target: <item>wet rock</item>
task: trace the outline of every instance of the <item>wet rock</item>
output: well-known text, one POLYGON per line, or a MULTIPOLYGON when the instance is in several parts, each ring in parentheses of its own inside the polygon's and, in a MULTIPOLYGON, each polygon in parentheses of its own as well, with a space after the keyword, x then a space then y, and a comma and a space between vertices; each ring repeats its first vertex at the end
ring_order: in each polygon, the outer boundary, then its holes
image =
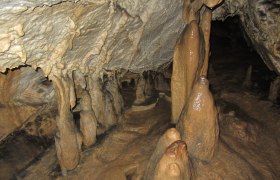
POLYGON ((177 43, 175 47, 173 61, 173 69, 171 83, 172 112, 172 122, 175 123, 177 122, 183 108, 191 92, 198 70, 202 64, 204 51, 203 38, 201 38, 200 29, 197 22, 195 20, 188 24, 180 38, 177 43))
POLYGON ((170 128, 165 132, 159 140, 155 149, 150 159, 145 173, 145 178, 143 179, 148 180, 153 179, 153 178, 155 175, 155 169, 160 160, 160 159, 163 155, 166 148, 174 142, 182 139, 178 131, 174 128, 170 128))
POLYGON ((205 8, 202 15, 201 26, 202 32, 203 30, 204 39, 205 49, 205 53, 203 65, 200 75, 206 76, 207 78, 209 63, 210 40, 211 25, 212 17, 212 11, 207 8, 205 8))
POLYGON ((217 120, 217 111, 212 94, 209 90, 209 82, 205 77, 201 77, 196 83, 190 96, 188 102, 184 108, 179 120, 177 127, 182 136, 182 140, 185 141, 188 147, 188 151, 191 157, 194 157, 204 161, 208 161, 212 159, 215 153, 218 144, 219 128, 217 120))
POLYGON ((155 170, 154 180, 160 180, 164 179, 173 180, 190 180, 192 175, 191 172, 191 168, 190 161, 188 156, 187 147, 184 141, 175 141, 169 146, 167 148, 165 152, 158 163, 155 170))

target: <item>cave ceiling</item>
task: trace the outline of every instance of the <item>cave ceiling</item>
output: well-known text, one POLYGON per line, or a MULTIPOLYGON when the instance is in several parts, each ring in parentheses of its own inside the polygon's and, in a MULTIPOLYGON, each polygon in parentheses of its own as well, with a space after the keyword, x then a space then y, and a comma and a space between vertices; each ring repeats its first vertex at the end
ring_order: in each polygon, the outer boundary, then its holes
MULTIPOLYGON (((14 68, 24 65, 29 65, 34 68, 41 67, 46 77, 58 69, 64 69, 68 71, 79 70, 84 74, 97 72, 124 69, 137 72, 159 68, 164 64, 172 61, 172 56, 175 43, 184 27, 184 23, 182 19, 182 11, 183 1, 176 2, 169 0, 160 1, 154 0, 110 0, 83 0, 79 1, 43 0, 34 1, 30 0, 6 0, 1 2, 0 15, 0 71, 4 72, 8 69, 14 68)), ((234 1, 226 0, 224 4, 214 10, 213 19, 224 19, 229 16, 239 15, 242 22, 243 28, 253 46, 271 69, 280 72, 279 33, 279 1, 260 0, 256 1, 243 0, 234 1)))

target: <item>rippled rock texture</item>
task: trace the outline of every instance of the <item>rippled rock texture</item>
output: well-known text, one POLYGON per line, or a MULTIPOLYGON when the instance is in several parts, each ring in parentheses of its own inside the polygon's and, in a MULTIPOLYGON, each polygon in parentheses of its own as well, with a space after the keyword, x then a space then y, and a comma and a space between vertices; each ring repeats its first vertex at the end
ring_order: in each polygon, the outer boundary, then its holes
POLYGON ((104 68, 110 70, 118 68, 130 69, 136 71, 140 71, 155 68, 171 60, 174 45, 183 27, 183 23, 181 19, 181 15, 182 1, 175 2, 171 0, 167 0, 160 2, 153 0, 108 1, 104 0, 92 1, 88 0, 80 1, 42 1, 8 1, 2 2, 0 12, 0 23, 1 27, 0 34, 0 65, 2 73, 8 68, 13 68, 25 64, 31 65, 33 67, 41 67, 47 76, 55 70, 54 65, 71 70, 79 69, 83 72, 92 72, 104 68))

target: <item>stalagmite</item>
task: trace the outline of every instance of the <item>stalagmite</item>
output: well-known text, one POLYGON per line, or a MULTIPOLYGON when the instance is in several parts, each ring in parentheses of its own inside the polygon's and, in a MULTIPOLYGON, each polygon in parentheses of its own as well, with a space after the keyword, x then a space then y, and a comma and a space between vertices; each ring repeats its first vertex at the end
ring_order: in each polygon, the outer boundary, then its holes
POLYGON ((96 141, 97 126, 97 122, 96 117, 92 109, 91 103, 91 99, 89 93, 85 90, 82 95, 81 104, 80 120, 80 128, 82 135, 83 140, 83 144, 86 146, 90 146, 94 144, 96 141))
POLYGON ((144 77, 142 75, 137 82, 136 89, 136 97, 134 103, 136 105, 143 103, 145 100, 145 86, 146 82, 144 77))
POLYGON ((181 140, 181 137, 178 131, 174 128, 170 128, 165 132, 159 140, 155 149, 149 161, 145 174, 145 180, 149 180, 153 178, 154 177, 155 169, 159 161, 167 147, 176 141, 181 140))
POLYGON ((252 65, 250 65, 247 70, 246 73, 245 79, 243 83, 243 86, 249 88, 252 86, 252 65))
POLYGON ((270 86, 269 95, 268 99, 271 101, 273 101, 273 102, 277 100, 279 94, 280 86, 280 76, 276 77, 271 83, 270 86))
POLYGON ((138 79, 136 91, 135 95, 136 95, 135 101, 133 103, 131 110, 134 111, 142 111, 151 109, 155 107, 158 101, 158 97, 157 94, 155 94, 154 84, 152 80, 151 79, 150 75, 148 72, 148 76, 146 79, 143 74, 139 79, 138 79))
POLYGON ((197 158, 201 160, 208 161, 212 159, 216 150, 218 142, 219 128, 217 120, 217 110, 211 93, 209 90, 209 83, 207 79, 202 76, 194 86, 193 90, 191 94, 188 102, 184 108, 179 120, 177 127, 182 136, 182 140, 186 142, 190 156, 197 158))
POLYGON ((57 151, 57 155, 62 172, 63 176, 67 174, 67 170, 71 170, 75 168, 79 163, 80 139, 79 135, 74 124, 73 116, 70 110, 70 83, 72 83, 70 79, 67 75, 62 75, 58 76, 54 75, 50 78, 54 81, 53 82, 56 92, 58 101, 58 108, 59 114, 56 118, 58 131, 55 137, 55 143, 57 151))
POLYGON ((209 42, 210 38, 211 26, 212 14, 211 10, 207 8, 205 8, 203 13, 202 16, 201 26, 204 36, 205 50, 205 54, 204 58, 203 67, 201 72, 201 76, 202 75, 207 77, 208 68, 209 64, 209 60, 210 40, 209 42))
POLYGON ((155 170, 155 174, 153 178, 155 180, 190 180, 192 175, 191 170, 190 161, 188 156, 187 147, 184 141, 179 140, 174 142, 169 146, 167 148, 165 152, 158 163, 155 170))
POLYGON ((105 117, 104 117, 106 113, 105 112, 105 101, 104 96, 102 91, 102 87, 100 81, 100 80, 96 74, 92 74, 88 79, 88 88, 91 98, 92 103, 91 101, 92 108, 94 112, 98 122, 98 125, 97 134, 101 134, 105 132, 105 127, 101 126, 101 124, 104 120, 105 117))
POLYGON ((201 66, 203 57, 203 52, 200 50, 203 49, 203 42, 201 38, 199 29, 197 21, 192 21, 185 29, 175 47, 173 61, 173 69, 171 83, 172 112, 172 122, 175 123, 177 122, 180 114, 191 92, 192 87, 197 74, 197 70, 201 68, 198 67, 201 66))

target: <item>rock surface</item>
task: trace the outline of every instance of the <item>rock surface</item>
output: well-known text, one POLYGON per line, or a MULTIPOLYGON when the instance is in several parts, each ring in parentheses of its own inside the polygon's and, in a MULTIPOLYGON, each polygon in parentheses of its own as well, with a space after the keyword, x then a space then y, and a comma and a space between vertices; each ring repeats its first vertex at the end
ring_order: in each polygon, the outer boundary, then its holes
POLYGON ((63 1, 59 0, 53 1, 7 1, 2 2, 0 12, 1 16, 0 49, 1 53, 0 58, 0 65, 2 73, 8 68, 14 68, 25 64, 32 65, 32 67, 41 67, 46 75, 55 71, 54 64, 65 64, 65 68, 72 70, 79 69, 83 72, 94 71, 99 70, 104 68, 108 70, 119 68, 129 69, 135 71, 141 71, 156 68, 165 63, 170 61, 176 39, 182 30, 183 26, 181 18, 181 11, 182 1, 175 3, 170 0, 166 0, 160 3, 156 0, 150 1, 142 0, 122 1, 124 0, 114 1, 105 0, 93 1, 86 0, 80 1, 63 1))
POLYGON ((218 7, 214 12, 213 19, 224 20, 226 17, 238 15, 242 23, 243 30, 247 36, 248 43, 252 45, 256 50, 270 69, 280 73, 280 15, 279 17, 280 12, 279 8, 280 2, 272 0, 225 0, 222 6, 218 7))

